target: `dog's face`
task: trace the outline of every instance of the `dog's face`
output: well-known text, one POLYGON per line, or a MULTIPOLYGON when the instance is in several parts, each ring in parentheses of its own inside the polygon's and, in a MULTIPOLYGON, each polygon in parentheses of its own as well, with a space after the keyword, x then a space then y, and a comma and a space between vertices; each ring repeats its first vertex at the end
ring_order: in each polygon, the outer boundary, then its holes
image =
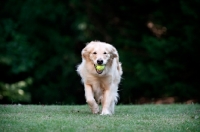
POLYGON ((109 53, 107 49, 103 48, 99 48, 95 47, 91 52, 89 55, 90 59, 92 60, 95 65, 106 65, 108 60, 109 60, 111 55, 109 53))
POLYGON ((97 73, 100 74, 104 71, 104 67, 102 70, 99 70, 95 67, 100 66, 104 66, 106 67, 109 61, 110 62, 111 62, 113 58, 118 57, 117 51, 116 50, 112 45, 100 42, 91 42, 82 50, 82 54, 83 58, 87 61, 91 61, 93 63, 94 67, 95 68, 97 73))

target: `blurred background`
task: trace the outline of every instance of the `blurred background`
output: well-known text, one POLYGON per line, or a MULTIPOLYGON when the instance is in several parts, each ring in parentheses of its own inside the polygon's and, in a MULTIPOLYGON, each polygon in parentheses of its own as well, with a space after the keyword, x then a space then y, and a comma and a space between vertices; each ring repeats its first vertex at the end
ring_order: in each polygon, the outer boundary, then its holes
POLYGON ((84 91, 80 76, 76 72, 76 67, 81 61, 81 51, 87 42, 94 40, 100 40, 112 44, 118 49, 124 72, 122 81, 119 87, 120 98, 119 103, 124 104, 136 104, 153 103, 157 104, 164 103, 184 103, 199 102, 200 98, 200 64, 199 60, 200 56, 200 18, 199 14, 200 0, 195 0, 191 1, 185 0, 168 1, 166 0, 133 0, 129 1, 115 0, 31 0, 1 0, 0 9, 0 104, 14 104, 18 103, 25 104, 85 104, 84 91))

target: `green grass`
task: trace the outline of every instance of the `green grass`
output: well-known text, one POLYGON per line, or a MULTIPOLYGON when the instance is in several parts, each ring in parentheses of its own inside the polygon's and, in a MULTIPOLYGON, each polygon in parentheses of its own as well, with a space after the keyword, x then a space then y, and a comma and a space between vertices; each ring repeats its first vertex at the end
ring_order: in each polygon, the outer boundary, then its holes
POLYGON ((0 132, 44 132, 75 132, 88 132, 92 131, 99 132, 99 131, 106 132, 128 132, 126 131, 135 132, 196 132, 200 132, 200 105, 196 104, 188 105, 175 104, 173 105, 120 105, 116 106, 116 110, 114 115, 110 116, 104 116, 91 114, 87 105, 78 106, 74 105, 70 106, 66 105, 67 106, 52 105, 48 106, 36 105, 0 105, 0 132))

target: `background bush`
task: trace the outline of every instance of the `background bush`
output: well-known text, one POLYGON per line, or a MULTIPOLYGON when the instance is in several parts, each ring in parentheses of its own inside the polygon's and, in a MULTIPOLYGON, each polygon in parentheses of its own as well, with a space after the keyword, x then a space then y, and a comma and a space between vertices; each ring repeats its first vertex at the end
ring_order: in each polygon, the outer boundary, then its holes
POLYGON ((191 99, 199 100, 200 95, 199 74, 199 69, 200 65, 199 60, 200 55, 199 50, 200 19, 198 13, 200 1, 195 1, 179 0, 175 1, 153 0, 136 0, 128 1, 100 0, 92 1, 70 0, 66 1, 62 0, 50 0, 46 1, 36 0, 2 0, 0 6, 0 90, 0 103, 32 103, 36 104, 40 103, 53 104, 81 104, 85 103, 84 94, 84 89, 76 72, 76 67, 81 61, 80 52, 87 42, 94 40, 104 41, 112 44, 118 49, 124 72, 122 81, 119 88, 120 98, 120 103, 136 103, 141 97, 156 98, 173 96, 178 97, 180 101, 191 99))

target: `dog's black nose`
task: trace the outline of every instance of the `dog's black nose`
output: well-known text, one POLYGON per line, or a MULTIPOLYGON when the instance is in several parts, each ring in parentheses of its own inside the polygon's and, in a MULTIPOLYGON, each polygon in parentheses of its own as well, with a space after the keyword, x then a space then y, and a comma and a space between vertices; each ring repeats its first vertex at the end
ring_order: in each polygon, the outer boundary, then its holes
POLYGON ((103 65, 103 60, 99 59, 98 61, 97 59, 97 64, 101 65, 102 63, 103 65))

